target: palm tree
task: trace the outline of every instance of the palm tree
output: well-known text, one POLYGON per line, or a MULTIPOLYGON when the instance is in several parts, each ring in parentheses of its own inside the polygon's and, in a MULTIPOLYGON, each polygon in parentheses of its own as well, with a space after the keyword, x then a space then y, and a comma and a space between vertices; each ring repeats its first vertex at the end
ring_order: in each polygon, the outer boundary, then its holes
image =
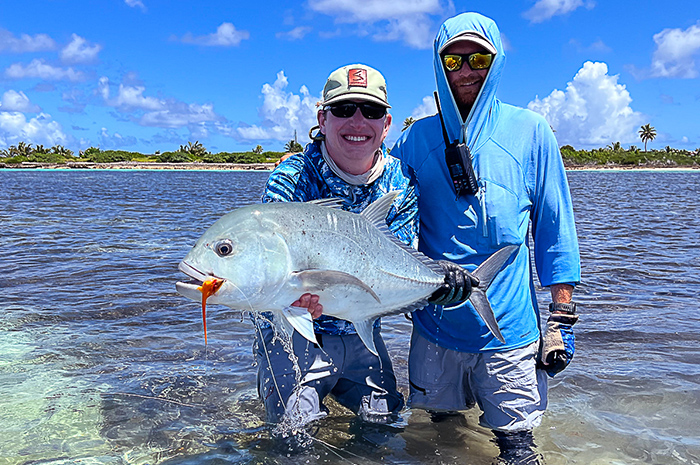
POLYGON ((58 155, 65 157, 68 157, 73 155, 72 151, 66 148, 61 145, 56 145, 51 148, 51 152, 58 155))
POLYGON ((257 145, 252 151, 253 151, 253 153, 259 154, 263 153, 263 147, 261 145, 257 145))
POLYGON ((194 156, 198 156, 200 157, 206 155, 208 152, 206 148, 202 144, 197 141, 194 144, 189 140, 187 146, 180 145, 180 152, 188 153, 194 156))
MULTIPOLYGON (((30 156, 34 151, 31 144, 26 144, 25 142, 21 141, 20 141, 16 147, 17 155, 22 156, 30 156)), ((14 147, 10 147, 11 150, 14 147)))
POLYGON ((622 147, 620 142, 618 141, 606 146, 606 150, 618 152, 618 151, 622 151, 622 147))
POLYGON ((639 134, 642 141, 645 145, 645 153, 647 150, 647 142, 654 140, 656 136, 656 132, 655 128, 650 126, 650 124, 642 125, 639 134))
POLYGON ((285 144, 284 148, 287 153, 292 153, 301 152, 303 151, 303 147, 295 140, 291 140, 285 144))
POLYGON ((402 132, 409 128, 415 121, 415 119, 411 117, 408 117, 404 120, 403 125, 402 132))

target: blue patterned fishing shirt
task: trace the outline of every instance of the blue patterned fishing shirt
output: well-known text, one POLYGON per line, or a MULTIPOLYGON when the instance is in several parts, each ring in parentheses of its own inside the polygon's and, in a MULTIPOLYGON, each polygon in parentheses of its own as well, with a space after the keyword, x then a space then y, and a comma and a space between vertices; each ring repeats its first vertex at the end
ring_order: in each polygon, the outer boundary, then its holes
MULTIPOLYGON (((342 209, 356 213, 360 213, 369 205, 391 191, 401 191, 394 201, 386 218, 387 227, 399 240, 413 248, 417 248, 419 220, 417 199, 418 189, 412 169, 387 153, 383 147, 386 162, 382 175, 371 184, 356 186, 349 184, 335 174, 323 158, 319 141, 307 145, 303 153, 293 155, 278 166, 270 175, 262 197, 262 202, 303 202, 325 198, 336 198, 344 200, 342 209)), ((352 323, 329 316, 323 315, 314 321, 314 331, 321 334, 344 335, 357 333, 352 323)), ((374 325, 379 327, 379 319, 374 325)))

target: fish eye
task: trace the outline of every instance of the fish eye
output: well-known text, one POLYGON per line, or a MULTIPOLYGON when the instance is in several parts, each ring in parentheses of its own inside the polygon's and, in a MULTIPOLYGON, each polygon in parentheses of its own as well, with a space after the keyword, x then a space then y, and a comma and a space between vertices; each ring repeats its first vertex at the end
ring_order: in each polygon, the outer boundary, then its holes
POLYGON ((223 240, 214 245, 214 249, 219 256, 223 257, 231 254, 234 250, 233 245, 230 240, 223 240))

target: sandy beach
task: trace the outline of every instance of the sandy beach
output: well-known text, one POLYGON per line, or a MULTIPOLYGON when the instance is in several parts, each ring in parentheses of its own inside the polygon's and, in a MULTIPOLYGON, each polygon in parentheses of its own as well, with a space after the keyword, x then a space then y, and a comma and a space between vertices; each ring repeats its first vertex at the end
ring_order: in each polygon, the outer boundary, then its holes
POLYGON ((106 163, 76 162, 69 162, 60 164, 24 162, 19 164, 13 163, 0 163, 0 169, 98 169, 102 170, 119 169, 147 170, 152 169, 179 170, 271 170, 274 168, 274 163, 258 163, 248 164, 226 163, 167 163, 145 162, 128 162, 106 163))

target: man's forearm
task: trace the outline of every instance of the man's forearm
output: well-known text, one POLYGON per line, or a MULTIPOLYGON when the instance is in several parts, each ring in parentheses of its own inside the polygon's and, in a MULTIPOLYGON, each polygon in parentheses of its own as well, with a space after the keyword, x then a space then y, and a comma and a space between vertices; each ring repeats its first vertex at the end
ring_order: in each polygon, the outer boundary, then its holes
POLYGON ((557 303, 571 303, 574 288, 572 285, 566 284, 554 284, 550 286, 552 298, 552 302, 557 303))

